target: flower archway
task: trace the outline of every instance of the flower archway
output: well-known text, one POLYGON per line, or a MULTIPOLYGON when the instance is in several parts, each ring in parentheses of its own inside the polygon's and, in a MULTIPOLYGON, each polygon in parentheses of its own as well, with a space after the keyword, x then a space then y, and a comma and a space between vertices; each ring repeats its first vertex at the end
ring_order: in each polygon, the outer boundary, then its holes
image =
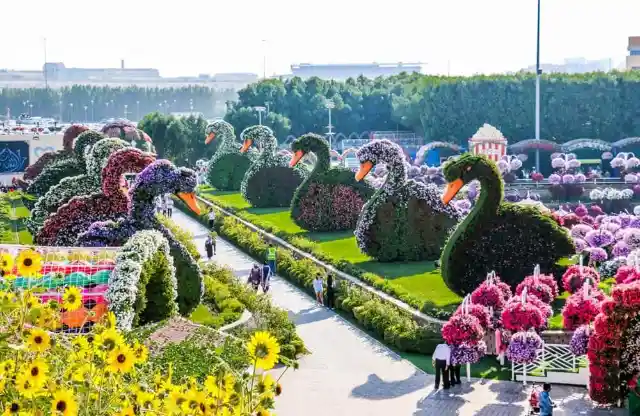
POLYGON ((438 141, 434 141, 424 145, 418 149, 414 163, 416 165, 421 165, 424 163, 425 157, 430 150, 437 148, 444 148, 449 149, 455 153, 461 153, 461 147, 453 143, 438 141))
POLYGON ((640 143, 640 137, 629 137, 617 141, 612 144, 613 148, 620 149, 625 147, 628 146, 640 143))
POLYGON ((612 144, 600 139, 579 138, 567 142, 561 145, 562 151, 565 152, 573 152, 577 150, 584 149, 591 149, 598 150, 604 152, 612 150, 612 144))
POLYGON ((561 146, 553 141, 541 139, 541 140, 532 139, 528 139, 513 144, 509 146, 509 150, 513 153, 525 153, 526 151, 538 149, 553 152, 561 152, 561 146))
POLYGON ((623 350, 627 347, 622 342, 623 336, 628 329, 631 322, 640 315, 640 280, 627 284, 620 284, 614 287, 610 297, 601 304, 601 311, 596 317, 594 323, 594 330, 589 339, 587 356, 589 360, 590 377, 589 382, 589 394, 594 401, 604 404, 618 404, 622 399, 629 373, 621 359, 623 350))

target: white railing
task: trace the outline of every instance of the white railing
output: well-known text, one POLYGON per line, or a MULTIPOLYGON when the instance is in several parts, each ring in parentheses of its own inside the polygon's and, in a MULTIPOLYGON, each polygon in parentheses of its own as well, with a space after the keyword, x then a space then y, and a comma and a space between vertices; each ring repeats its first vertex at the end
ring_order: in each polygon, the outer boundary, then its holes
MULTIPOLYGON (((521 375, 522 381, 526 384, 527 377, 540 381, 543 379, 550 382, 556 381, 556 378, 550 377, 550 373, 557 372, 581 374, 580 369, 588 366, 586 356, 575 356, 571 351, 569 345, 563 344, 544 344, 542 349, 539 351, 537 359, 533 362, 528 364, 512 363, 512 380, 517 381, 521 375), (543 375, 539 375, 540 371, 543 375)), ((578 377, 578 384, 582 384, 586 385, 589 377, 578 377)))

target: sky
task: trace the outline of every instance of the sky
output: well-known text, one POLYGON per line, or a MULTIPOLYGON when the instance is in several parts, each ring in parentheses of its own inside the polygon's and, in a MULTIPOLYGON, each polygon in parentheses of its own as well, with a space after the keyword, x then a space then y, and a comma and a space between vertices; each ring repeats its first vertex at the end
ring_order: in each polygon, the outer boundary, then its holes
MULTIPOLYGON (((492 73, 516 70, 535 63, 537 0, 324 0, 320 1, 302 0, 208 0, 155 1, 143 0, 29 0, 28 4, 13 0, 3 0, 0 7, 0 12, 4 17, 0 26, 0 69, 41 69, 44 61, 44 41, 46 37, 47 62, 62 62, 68 67, 119 67, 121 58, 127 67, 158 68, 162 76, 210 74, 225 72, 250 72, 269 75, 289 73, 291 63, 312 63, 425 62, 424 72, 457 74, 492 73)), ((581 57, 592 59, 612 58, 615 67, 625 59, 628 36, 640 35, 640 0, 541 0, 541 63, 561 63, 564 58, 581 57)))

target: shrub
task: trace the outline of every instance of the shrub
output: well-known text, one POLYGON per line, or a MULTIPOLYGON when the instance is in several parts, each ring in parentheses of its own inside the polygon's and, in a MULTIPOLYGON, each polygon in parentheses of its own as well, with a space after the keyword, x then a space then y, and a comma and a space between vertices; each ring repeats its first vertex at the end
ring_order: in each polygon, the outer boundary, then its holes
POLYGON ((246 172, 251 165, 252 161, 247 155, 239 153, 226 153, 216 157, 217 153, 213 158, 207 170, 206 181, 213 187, 219 190, 226 191, 238 191, 246 172))

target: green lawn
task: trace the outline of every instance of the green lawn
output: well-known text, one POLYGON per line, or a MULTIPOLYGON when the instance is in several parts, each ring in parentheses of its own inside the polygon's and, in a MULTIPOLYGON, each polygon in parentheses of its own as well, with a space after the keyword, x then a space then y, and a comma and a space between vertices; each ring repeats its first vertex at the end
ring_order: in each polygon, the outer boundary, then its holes
POLYGON ((29 245, 33 243, 33 238, 26 228, 24 224, 25 219, 30 216, 30 211, 22 203, 21 198, 18 198, 5 196, 1 202, 3 206, 2 208, 3 212, 0 221, 6 225, 7 231, 2 234, 0 242, 7 244, 16 244, 29 245))
MULTIPOLYGON (((511 365, 505 360, 505 366, 501 366, 499 361, 493 356, 486 356, 477 363, 471 365, 471 377, 493 380, 511 380, 511 365)), ((414 365, 429 374, 436 374, 432 364, 432 359, 430 355, 407 353, 398 353, 401 357, 408 360, 414 365)), ((466 378, 466 366, 462 366, 461 371, 461 379, 466 378)))
POLYGON ((201 187, 201 196, 243 212, 245 218, 258 220, 269 224, 292 236, 299 236, 312 240, 321 251, 332 257, 345 260, 360 268, 383 277, 409 292, 419 300, 429 302, 437 307, 452 310, 461 302, 461 298, 450 290, 444 283, 433 262, 380 263, 362 253, 359 249, 352 231, 328 233, 318 233, 308 232, 298 226, 291 220, 289 208, 253 208, 244 200, 239 192, 220 192, 207 187, 201 187))

